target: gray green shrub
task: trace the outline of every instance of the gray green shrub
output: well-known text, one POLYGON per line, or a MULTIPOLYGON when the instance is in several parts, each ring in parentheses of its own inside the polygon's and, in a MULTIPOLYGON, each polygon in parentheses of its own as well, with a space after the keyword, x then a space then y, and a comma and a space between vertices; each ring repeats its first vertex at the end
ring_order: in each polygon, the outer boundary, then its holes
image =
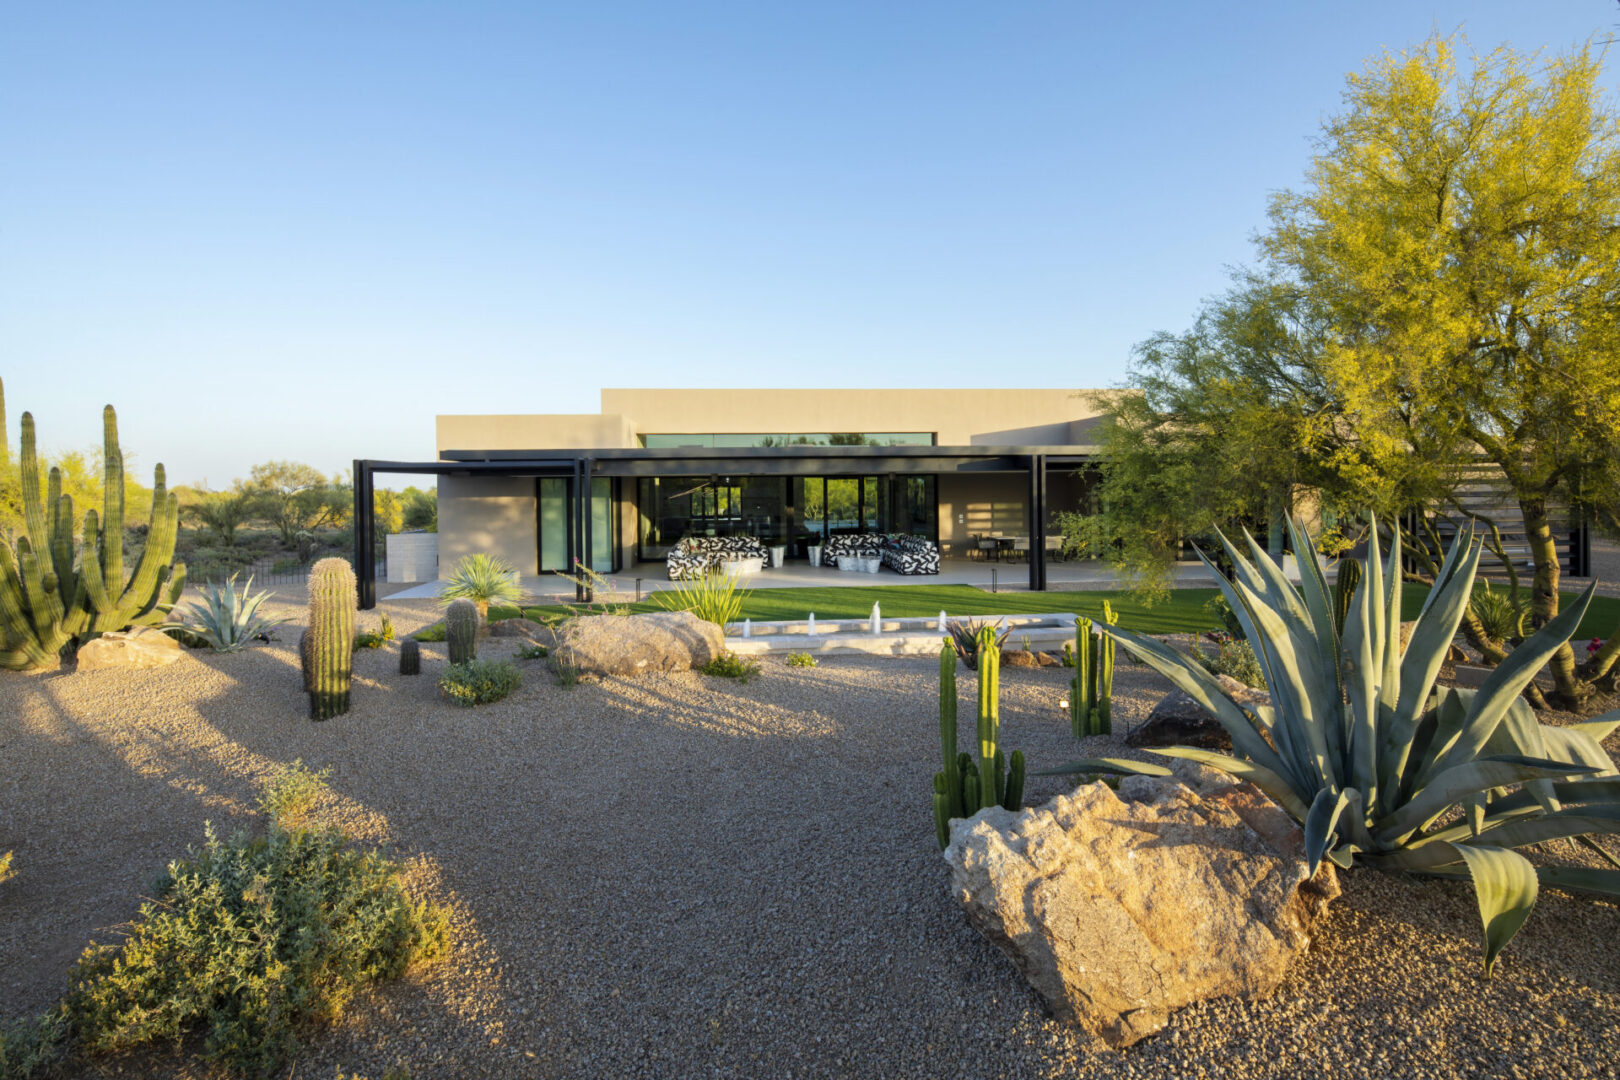
POLYGON ((515 665, 506 660, 475 660, 466 663, 450 665, 440 677, 438 687, 445 697, 457 705, 468 707, 495 702, 509 696, 521 683, 521 676, 515 665))

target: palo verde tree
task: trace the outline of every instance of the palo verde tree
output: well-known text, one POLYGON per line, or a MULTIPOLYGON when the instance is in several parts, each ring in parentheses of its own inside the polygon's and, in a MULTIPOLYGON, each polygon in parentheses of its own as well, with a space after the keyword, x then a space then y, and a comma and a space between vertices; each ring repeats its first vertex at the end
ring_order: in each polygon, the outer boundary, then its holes
MULTIPOLYGON (((1302 191, 1276 196, 1262 247, 1271 269, 1306 295, 1329 329, 1316 364, 1376 469, 1403 457, 1413 437, 1458 447, 1499 467, 1522 518, 1535 566, 1531 622, 1538 629, 1559 614, 1559 569, 1550 506, 1584 499, 1614 520, 1615 464, 1620 452, 1620 124, 1597 88, 1603 58, 1589 46, 1558 58, 1526 57, 1504 47, 1459 67, 1459 39, 1435 39, 1412 53, 1383 55, 1349 78, 1343 113, 1328 121, 1302 191)), ((1600 653, 1580 665, 1566 643, 1552 659, 1557 704, 1578 709, 1620 658, 1619 632, 1600 653)))

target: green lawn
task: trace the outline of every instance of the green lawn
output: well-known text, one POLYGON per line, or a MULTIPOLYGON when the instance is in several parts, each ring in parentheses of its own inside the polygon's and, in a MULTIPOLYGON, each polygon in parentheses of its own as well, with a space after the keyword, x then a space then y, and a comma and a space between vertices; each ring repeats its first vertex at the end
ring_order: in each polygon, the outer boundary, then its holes
MULTIPOLYGON (((1104 599, 1111 603, 1123 628, 1151 634, 1203 631, 1219 627, 1203 606, 1217 591, 1211 588, 1173 590, 1167 600, 1148 608, 1124 590, 1038 593, 1018 592, 993 594, 969 585, 848 586, 817 588, 757 589, 748 594, 741 617, 764 621, 803 619, 813 612, 818 619, 833 620, 867 617, 875 601, 887 617, 923 617, 936 615, 942 608, 950 615, 986 615, 1072 612, 1100 616, 1104 599)), ((1578 643, 1612 634, 1620 623, 1620 598, 1597 597, 1573 639, 1578 643)), ((1426 586, 1408 585, 1403 592, 1403 619, 1415 619, 1428 592, 1426 586)), ((524 608, 524 614, 537 619, 569 613, 564 606, 524 608)), ((491 608, 491 617, 497 619, 517 614, 516 608, 491 608)), ((651 600, 630 606, 634 612, 662 610, 651 600)), ((1572 602, 1576 595, 1565 593, 1564 604, 1572 602)))

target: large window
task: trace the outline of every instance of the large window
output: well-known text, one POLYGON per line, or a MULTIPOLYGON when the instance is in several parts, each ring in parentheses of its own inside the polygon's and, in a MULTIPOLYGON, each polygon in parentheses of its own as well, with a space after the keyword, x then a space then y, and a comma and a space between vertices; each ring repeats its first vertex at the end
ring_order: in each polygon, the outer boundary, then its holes
MULTIPOLYGON (((543 572, 572 572, 569 539, 568 496, 573 480, 566 477, 545 477, 538 481, 539 568, 543 572)), ((591 480, 591 569, 601 573, 610 573, 619 568, 613 564, 617 546, 614 541, 616 517, 612 478, 598 477, 591 480)))

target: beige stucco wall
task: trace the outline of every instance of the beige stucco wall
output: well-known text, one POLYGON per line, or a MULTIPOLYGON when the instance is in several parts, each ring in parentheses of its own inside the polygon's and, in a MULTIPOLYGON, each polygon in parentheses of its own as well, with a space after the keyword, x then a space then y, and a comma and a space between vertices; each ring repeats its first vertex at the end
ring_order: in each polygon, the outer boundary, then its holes
POLYGON ((554 414, 506 414, 470 415, 439 415, 436 419, 436 446, 440 455, 449 450, 520 450, 626 448, 637 446, 634 428, 622 415, 554 414))
POLYGON ((446 574, 462 556, 482 552, 500 556, 524 574, 536 574, 538 562, 534 484, 533 478, 441 476, 438 481, 439 531, 439 574, 446 574))
POLYGON ((602 413, 621 415, 640 433, 698 433, 935 432, 939 445, 1069 445, 1072 423, 1100 415, 1091 389, 856 389, 715 390, 711 389, 605 389, 601 391, 602 413))

